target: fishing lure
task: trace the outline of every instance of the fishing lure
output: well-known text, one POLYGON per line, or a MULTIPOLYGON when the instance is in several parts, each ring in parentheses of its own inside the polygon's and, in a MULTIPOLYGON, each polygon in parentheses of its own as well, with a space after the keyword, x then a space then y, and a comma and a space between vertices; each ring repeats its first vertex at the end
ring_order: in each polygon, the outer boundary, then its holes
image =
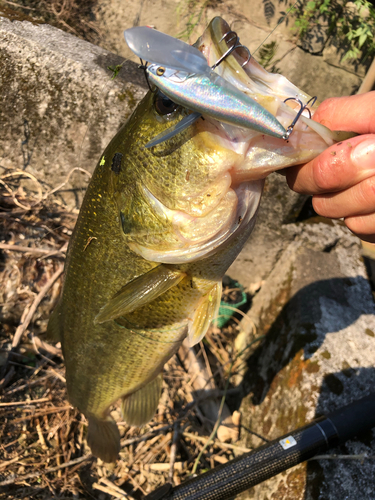
POLYGON ((161 134, 148 143, 145 147, 151 147, 164 141, 175 135, 194 122, 203 114, 225 123, 258 131, 267 135, 282 139, 287 139, 289 133, 272 114, 254 100, 217 74, 213 69, 238 46, 238 36, 234 45, 217 61, 213 67, 209 66, 204 55, 196 48, 182 41, 148 27, 135 27, 124 31, 124 37, 130 49, 141 59, 148 61, 149 65, 142 66, 147 73, 148 80, 174 102, 194 111, 173 128, 161 134))

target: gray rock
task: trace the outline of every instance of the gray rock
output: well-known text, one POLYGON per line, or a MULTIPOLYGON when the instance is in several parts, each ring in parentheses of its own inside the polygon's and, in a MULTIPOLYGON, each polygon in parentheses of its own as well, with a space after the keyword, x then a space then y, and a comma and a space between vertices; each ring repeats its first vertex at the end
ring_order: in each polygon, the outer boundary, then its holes
POLYGON ((246 287, 251 286, 267 278, 274 266, 280 254, 292 240, 294 236, 292 232, 285 229, 284 224, 295 220, 299 213, 307 197, 291 191, 287 185, 284 177, 275 173, 267 177, 255 227, 249 239, 237 259, 228 270, 228 274, 246 287))
POLYGON ((298 45, 304 50, 312 54, 321 54, 323 51, 328 40, 329 23, 321 16, 316 23, 309 28, 303 38, 299 40, 298 45))
POLYGON ((353 70, 351 73, 339 66, 335 67, 326 63, 324 57, 307 53, 297 46, 293 51, 289 52, 277 65, 280 69, 280 72, 285 75, 293 82, 310 95, 317 95, 319 102, 330 97, 350 95, 356 92, 360 85, 362 80, 353 70))
MULTIPOLYGON (((2 169, 14 168, 31 173, 46 187, 54 187, 63 181, 72 168, 80 167, 92 172, 103 149, 129 115, 145 92, 146 84, 142 72, 137 69, 137 65, 80 39, 48 25, 35 25, 29 22, 13 21, 0 17, 0 79, 2 87, 0 114, 2 129, 0 140, 0 164, 2 169), (124 63, 116 80, 111 80, 112 73, 107 67, 124 63)), ((82 174, 75 174, 70 187, 82 187, 82 179, 87 180, 82 174)))
MULTIPOLYGON (((267 439, 273 439, 307 423, 316 417, 345 405, 370 393, 375 385, 374 355, 375 347, 375 306, 362 259, 359 241, 340 222, 290 225, 289 230, 295 233, 295 238, 283 252, 261 290, 254 299, 249 315, 257 327, 256 335, 267 334, 264 342, 253 351, 247 362, 247 370, 241 383, 246 398, 241 402, 244 427, 267 439)), ((284 499, 335 500, 343 498, 375 498, 375 467, 372 460, 344 460, 320 460, 298 466, 252 489, 241 497, 256 499, 284 499)), ((375 455, 375 436, 371 433, 344 445, 330 453, 375 455)), ((248 447, 259 446, 263 441, 250 432, 242 438, 248 447)), ((237 340, 241 349, 252 337, 248 324, 244 319, 242 327, 250 333, 237 340)))

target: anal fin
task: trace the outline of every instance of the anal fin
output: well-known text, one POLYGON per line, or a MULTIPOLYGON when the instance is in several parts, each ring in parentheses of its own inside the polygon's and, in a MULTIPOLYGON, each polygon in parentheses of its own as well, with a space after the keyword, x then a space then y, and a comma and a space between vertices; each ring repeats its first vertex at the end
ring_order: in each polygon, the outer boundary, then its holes
POLYGON ((105 420, 91 415, 88 419, 89 423, 87 439, 88 446, 89 446, 93 455, 108 463, 116 461, 120 450, 120 436, 118 428, 114 420, 109 415, 105 420))
POLYGON ((205 335, 212 321, 215 317, 217 315, 220 304, 222 291, 222 282, 217 282, 212 288, 209 293, 202 297, 199 302, 197 309, 195 310, 193 318, 189 322, 188 340, 190 346, 197 344, 205 335))
POLYGON ((152 301, 180 282, 187 275, 180 271, 171 269, 163 265, 160 265, 155 268, 133 280, 122 288, 99 312, 95 318, 94 322, 99 324, 107 321, 112 320, 138 309, 152 301))
POLYGON ((130 425, 140 426, 148 422, 152 418, 156 411, 159 401, 161 393, 163 379, 160 373, 156 378, 140 389, 129 396, 124 397, 121 407, 122 413, 125 421, 130 425))

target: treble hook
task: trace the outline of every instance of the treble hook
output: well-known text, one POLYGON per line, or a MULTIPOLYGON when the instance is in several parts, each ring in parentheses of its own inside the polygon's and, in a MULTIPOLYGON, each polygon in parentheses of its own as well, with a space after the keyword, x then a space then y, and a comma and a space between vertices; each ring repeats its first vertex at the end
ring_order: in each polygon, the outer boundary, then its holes
POLYGON ((246 50, 248 54, 248 57, 245 63, 241 64, 243 68, 250 60, 251 56, 249 49, 245 46, 241 44, 240 45, 240 41, 239 37, 236 32, 235 32, 231 30, 224 34, 220 40, 220 42, 225 39, 228 35, 232 35, 232 36, 228 41, 227 39, 227 44, 229 44, 235 37, 235 42, 219 59, 211 68, 213 70, 235 50, 239 48, 242 48, 246 50))
POLYGON ((146 60, 145 64, 141 58, 140 59, 141 64, 138 67, 138 69, 142 69, 144 72, 144 73, 149 90, 153 93, 155 93, 157 90, 156 86, 153 90, 150 84, 147 71, 148 63, 146 60))
POLYGON ((300 109, 290 125, 287 129, 287 130, 283 137, 284 140, 287 140, 292 132, 298 120, 306 108, 309 114, 309 118, 311 119, 311 113, 309 108, 308 107, 309 103, 312 107, 314 105, 317 99, 317 96, 313 96, 304 106, 300 99, 292 97, 285 99, 284 102, 285 103, 290 100, 292 100, 296 101, 300 105, 300 109))

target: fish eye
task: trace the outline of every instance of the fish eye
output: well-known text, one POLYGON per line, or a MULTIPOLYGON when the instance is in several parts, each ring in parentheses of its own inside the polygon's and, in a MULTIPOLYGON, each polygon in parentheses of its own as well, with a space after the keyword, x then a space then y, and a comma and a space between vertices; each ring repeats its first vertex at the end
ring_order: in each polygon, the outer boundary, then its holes
POLYGON ((163 67, 158 67, 156 71, 156 73, 158 76, 162 76, 165 72, 165 68, 163 67))
POLYGON ((162 92, 158 92, 156 96, 155 103, 154 101, 155 108, 158 114, 164 116, 164 115, 168 115, 172 113, 177 109, 178 105, 178 104, 175 103, 164 94, 162 92))

